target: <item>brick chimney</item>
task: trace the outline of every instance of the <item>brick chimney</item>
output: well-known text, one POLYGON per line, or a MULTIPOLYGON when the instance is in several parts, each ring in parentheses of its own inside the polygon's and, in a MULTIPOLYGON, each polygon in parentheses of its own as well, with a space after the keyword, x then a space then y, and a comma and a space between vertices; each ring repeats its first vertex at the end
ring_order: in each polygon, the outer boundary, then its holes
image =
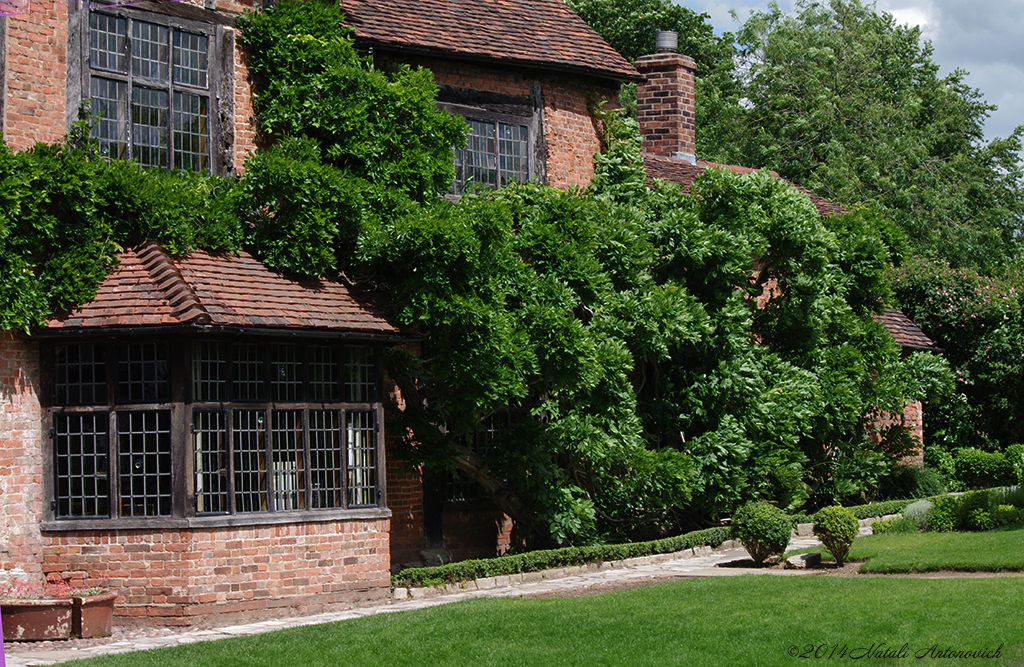
POLYGON ((639 57, 634 64, 639 73, 646 77, 646 81, 639 83, 637 91, 637 105, 638 119, 644 141, 644 151, 658 155, 685 160, 692 164, 696 163, 695 146, 695 120, 694 79, 696 64, 691 57, 672 52, 663 52, 639 57))

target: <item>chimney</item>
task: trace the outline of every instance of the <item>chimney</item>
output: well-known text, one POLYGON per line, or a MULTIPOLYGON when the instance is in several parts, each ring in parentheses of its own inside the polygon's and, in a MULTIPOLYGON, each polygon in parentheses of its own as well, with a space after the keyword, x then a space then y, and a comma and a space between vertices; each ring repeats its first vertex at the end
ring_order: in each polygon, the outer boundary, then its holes
POLYGON ((646 152, 696 163, 695 146, 695 113, 694 90, 695 61, 689 56, 671 52, 662 52, 639 57, 633 65, 647 79, 637 85, 637 113, 646 152))

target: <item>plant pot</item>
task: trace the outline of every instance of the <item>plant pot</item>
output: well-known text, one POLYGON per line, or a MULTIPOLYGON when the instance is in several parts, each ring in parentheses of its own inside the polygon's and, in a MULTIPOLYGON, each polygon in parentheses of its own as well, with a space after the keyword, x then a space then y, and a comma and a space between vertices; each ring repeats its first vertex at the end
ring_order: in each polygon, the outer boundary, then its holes
POLYGON ((70 637, 72 626, 72 601, 68 599, 10 599, 0 601, 0 606, 5 641, 37 641, 66 639, 70 637))
POLYGON ((73 604, 72 631, 74 635, 80 638, 103 637, 112 635, 112 623, 115 601, 118 595, 115 591, 96 595, 77 597, 71 598, 73 604))

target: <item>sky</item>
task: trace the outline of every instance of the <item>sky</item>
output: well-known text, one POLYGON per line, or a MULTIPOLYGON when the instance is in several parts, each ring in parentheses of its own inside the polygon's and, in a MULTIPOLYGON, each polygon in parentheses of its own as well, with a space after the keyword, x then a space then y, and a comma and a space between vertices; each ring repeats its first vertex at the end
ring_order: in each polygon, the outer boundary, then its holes
MULTIPOLYGON (((892 14, 898 22, 920 26, 924 37, 932 42, 934 49, 933 60, 940 65, 942 76, 958 67, 969 72, 965 82, 981 91, 983 99, 999 107, 987 120, 985 130, 987 139, 1008 136, 1017 125, 1024 124, 1024 0, 877 0, 876 9, 892 14)), ((752 9, 765 10, 769 3, 755 0, 672 0, 698 12, 708 12, 716 32, 735 31, 739 26, 730 15, 730 9, 735 10, 739 19, 744 20, 752 9)), ((778 0, 779 8, 791 13, 794 3, 789 0, 778 0)))

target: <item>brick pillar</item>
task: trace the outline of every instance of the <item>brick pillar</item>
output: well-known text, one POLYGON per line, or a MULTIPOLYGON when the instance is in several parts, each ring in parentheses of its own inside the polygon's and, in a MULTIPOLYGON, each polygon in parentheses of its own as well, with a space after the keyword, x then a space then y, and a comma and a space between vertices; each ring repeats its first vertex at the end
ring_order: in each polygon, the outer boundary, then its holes
POLYGON ((42 574, 43 546, 39 524, 42 519, 43 504, 42 489, 42 439, 38 388, 39 376, 38 345, 21 341, 8 332, 0 331, 0 580, 27 575, 29 579, 39 580, 42 574))
POLYGON ((675 53, 658 53, 640 57, 635 63, 635 67, 647 80, 638 84, 637 97, 637 110, 646 152, 684 160, 695 164, 695 112, 694 89, 695 61, 688 56, 675 53))

